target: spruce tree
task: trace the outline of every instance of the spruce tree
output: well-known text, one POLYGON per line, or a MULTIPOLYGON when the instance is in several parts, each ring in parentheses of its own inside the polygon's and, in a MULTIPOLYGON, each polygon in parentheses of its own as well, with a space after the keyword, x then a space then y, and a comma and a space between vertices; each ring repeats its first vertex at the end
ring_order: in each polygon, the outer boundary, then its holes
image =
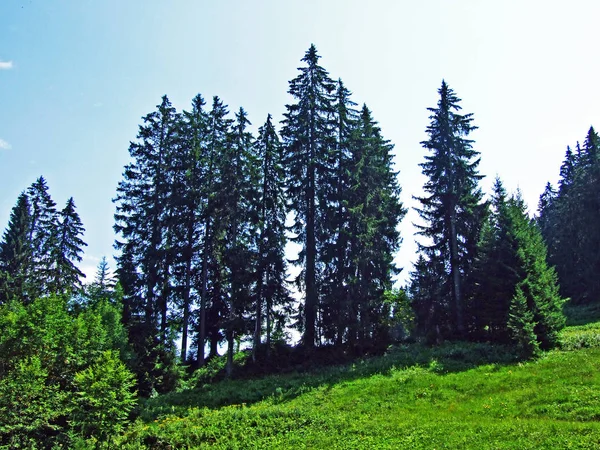
POLYGON ((565 318, 562 311, 564 300, 559 293, 559 287, 556 272, 547 263, 547 249, 540 232, 535 222, 529 219, 526 213, 526 206, 518 194, 509 203, 514 222, 516 239, 518 244, 517 254, 521 267, 521 278, 517 285, 527 300, 529 309, 533 314, 534 329, 540 348, 548 349, 558 345, 558 332, 565 326, 565 318))
POLYGON ((507 194, 501 181, 497 176, 494 184, 491 204, 492 210, 483 227, 476 257, 468 285, 468 296, 469 300, 467 306, 469 330, 476 339, 490 340, 496 342, 508 343, 510 339, 507 324, 511 299, 515 293, 515 286, 522 276, 517 253, 519 246, 517 239, 512 201, 507 198, 507 194))
POLYGON ((181 320, 181 349, 180 358, 184 363, 188 358, 189 334, 192 323, 193 308, 199 297, 198 279, 203 260, 202 251, 203 222, 202 217, 207 204, 209 180, 207 153, 208 113, 204 110, 205 102, 199 93, 192 101, 191 111, 184 111, 181 124, 182 132, 181 147, 175 160, 175 182, 171 189, 177 193, 177 212, 178 222, 177 226, 178 258, 174 264, 173 273, 180 300, 181 320))
POLYGON ((68 200, 64 209, 60 211, 58 223, 52 238, 54 243, 53 250, 51 254, 52 261, 51 276, 51 289, 53 293, 62 294, 71 294, 75 293, 82 288, 81 278, 85 278, 85 274, 80 271, 74 263, 82 261, 83 247, 88 246, 81 238, 84 232, 83 225, 76 210, 73 198, 71 196, 68 200))
POLYGON ((318 238, 318 244, 321 250, 323 265, 322 281, 320 291, 322 296, 320 324, 325 341, 341 345, 347 332, 347 327, 354 318, 348 286, 349 279, 353 277, 348 258, 350 242, 348 199, 351 187, 352 134, 358 125, 358 111, 354 108, 356 104, 351 99, 351 93, 340 79, 336 84, 334 99, 334 111, 332 123, 332 150, 330 154, 330 162, 331 170, 327 173, 328 177, 326 184, 325 195, 320 221, 329 224, 318 238))
POLYGON ((105 256, 103 256, 98 264, 95 276, 94 281, 87 286, 86 291, 86 296, 91 303, 95 304, 103 300, 114 302, 116 283, 105 256))
POLYGON ((582 281, 580 277, 580 247, 582 207, 583 207, 579 194, 581 176, 583 171, 580 163, 579 152, 575 153, 571 148, 567 147, 564 160, 561 166, 558 191, 553 201, 545 205, 537 222, 545 222, 542 230, 549 248, 549 262, 556 267, 561 277, 561 290, 564 295, 579 299, 582 295, 582 281))
POLYGON ((21 192, 16 204, 12 209, 8 225, 0 243, 0 305, 13 298, 19 298, 25 302, 32 300, 29 296, 28 287, 28 281, 30 276, 32 251, 30 238, 31 214, 29 202, 26 194, 21 192))
POLYGON ((154 367, 161 366, 165 368, 169 363, 172 344, 167 321, 167 311, 170 292, 173 226, 173 198, 170 191, 170 185, 172 174, 171 165, 178 143, 178 115, 165 95, 157 110, 145 116, 138 132, 137 140, 130 143, 129 150, 132 161, 125 166, 123 177, 117 188, 115 223, 114 228, 119 237, 114 246, 122 252, 117 258, 120 276, 127 280, 124 284, 124 314, 129 315, 129 334, 138 357, 143 360, 138 367, 138 379, 142 382, 143 390, 162 389, 168 384, 164 375, 154 375, 154 367))
POLYGON ((268 115, 266 122, 258 131, 258 136, 255 142, 255 152, 261 168, 258 201, 258 219, 259 229, 257 249, 258 249, 254 316, 253 357, 255 361, 260 346, 264 328, 266 336, 266 344, 267 356, 270 350, 274 319, 277 312, 285 311, 288 316, 291 301, 286 282, 286 270, 285 247, 287 240, 285 230, 286 211, 285 196, 285 172, 282 164, 283 150, 279 138, 273 125, 271 115, 268 115))
POLYGON ((313 348, 317 339, 316 328, 320 286, 321 256, 318 251, 317 237, 336 230, 319 229, 328 225, 319 219, 325 206, 323 202, 326 197, 328 173, 331 169, 330 156, 332 139, 331 122, 334 84, 325 69, 318 64, 319 57, 315 46, 311 45, 302 60, 306 66, 299 68, 300 74, 289 83, 289 93, 297 102, 286 106, 281 134, 285 148, 285 162, 287 173, 287 191, 290 208, 294 215, 294 222, 290 230, 295 234, 292 241, 302 244, 302 249, 295 263, 303 267, 296 282, 301 291, 305 294, 304 304, 303 343, 307 348, 313 348))
POLYGON ((53 281, 51 272, 53 263, 52 258, 56 244, 53 239, 56 234, 58 216, 56 209, 56 204, 52 199, 48 191, 48 187, 45 179, 41 175, 29 188, 27 192, 31 208, 30 237, 32 248, 31 283, 32 295, 34 297, 50 293, 50 287, 53 281))
POLYGON ((471 280, 474 286, 470 291, 469 313, 472 318, 471 330, 477 338, 504 343, 514 342, 525 356, 533 354, 538 348, 549 349, 558 343, 558 331, 565 325, 562 310, 563 299, 559 295, 556 274, 546 261, 547 250, 536 222, 529 219, 525 205, 519 194, 508 197, 499 179, 496 179, 492 204, 493 210, 484 229, 471 280))
POLYGON ((244 109, 240 108, 231 132, 229 144, 225 148, 225 152, 219 157, 220 177, 216 192, 219 220, 223 225, 222 243, 223 259, 222 263, 226 272, 227 319, 223 322, 227 341, 227 358, 226 373, 231 377, 233 366, 234 340, 244 331, 244 315, 249 310, 252 300, 252 294, 255 271, 256 250, 254 246, 258 219, 256 212, 258 174, 256 170, 257 165, 253 152, 253 137, 247 129, 251 124, 244 109))
POLYGON ((548 182, 545 187, 544 191, 540 196, 538 204, 538 210, 537 223, 547 243, 549 250, 549 255, 553 252, 549 244, 554 240, 553 238, 547 239, 547 237, 554 236, 556 232, 555 223, 555 218, 553 217, 556 207, 555 203, 557 198, 557 193, 552 184, 548 182))
POLYGON ((426 225, 418 225, 419 233, 425 240, 418 245, 425 254, 427 259, 436 267, 444 267, 444 275, 449 281, 439 288, 440 297, 432 300, 441 306, 449 303, 451 320, 450 327, 455 337, 463 337, 466 330, 464 312, 464 298, 463 291, 465 279, 470 271, 486 209, 478 183, 483 176, 478 173, 479 153, 473 149, 473 141, 469 139, 469 134, 477 128, 472 124, 473 119, 472 114, 460 115, 460 100, 443 80, 439 93, 440 97, 436 108, 429 108, 431 121, 427 129, 429 139, 421 143, 424 148, 430 151, 421 165, 423 173, 428 179, 424 186, 425 196, 417 197, 422 206, 417 209, 426 225))
POLYGON ((401 190, 397 181, 397 175, 392 166, 392 145, 382 137, 381 131, 366 104, 362 109, 356 128, 353 132, 348 169, 349 185, 342 198, 347 209, 348 219, 348 249, 346 266, 350 269, 345 283, 348 287, 351 309, 348 319, 348 337, 350 342, 358 342, 362 346, 377 340, 382 331, 381 324, 385 322, 387 311, 384 304, 384 291, 392 289, 392 275, 399 273, 393 262, 394 254, 399 249, 400 239, 397 227, 406 212, 399 199, 401 190))
POLYGON ((229 112, 226 105, 215 95, 207 120, 205 162, 207 175, 203 183, 204 187, 201 192, 202 210, 201 218, 202 234, 202 264, 199 277, 199 286, 200 306, 197 312, 197 332, 196 336, 197 356, 196 364, 200 367, 205 364, 205 347, 208 339, 210 346, 209 357, 217 356, 218 346, 223 337, 221 331, 223 323, 227 316, 227 306, 225 296, 226 283, 224 269, 222 264, 224 248, 223 248, 225 228, 226 223, 221 220, 220 214, 223 209, 223 197, 218 194, 218 188, 221 184, 221 157, 225 154, 230 143, 230 137, 232 122, 228 117, 229 112))
POLYGON ((534 315, 528 302, 520 286, 516 286, 515 293, 510 302, 506 327, 515 346, 520 356, 525 357, 529 357, 535 355, 539 350, 539 343, 535 331, 535 326, 534 315))
POLYGON ((168 177, 168 163, 175 139, 175 111, 165 95, 157 110, 144 117, 144 125, 140 126, 138 134, 138 141, 130 144, 130 154, 133 161, 125 167, 124 176, 117 189, 117 208, 115 230, 125 240, 116 242, 116 249, 123 249, 128 244, 129 251, 142 274, 144 281, 145 315, 148 323, 155 323, 163 300, 159 298, 163 275, 161 268, 164 250, 163 244, 166 231, 165 219, 167 215, 168 177))

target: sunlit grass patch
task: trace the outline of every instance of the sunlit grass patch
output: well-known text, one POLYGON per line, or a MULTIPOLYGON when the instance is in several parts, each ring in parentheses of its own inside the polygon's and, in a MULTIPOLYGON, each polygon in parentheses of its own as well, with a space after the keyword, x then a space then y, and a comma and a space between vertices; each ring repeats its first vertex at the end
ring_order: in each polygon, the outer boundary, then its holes
POLYGON ((570 309, 573 325, 561 331, 561 348, 543 354, 535 360, 521 362, 509 347, 470 343, 449 343, 436 347, 413 344, 394 346, 383 356, 357 360, 349 364, 317 368, 309 372, 272 375, 250 380, 226 380, 149 400, 139 418, 119 445, 124 448, 312 449, 403 449, 428 448, 525 449, 600 448, 600 322, 584 319, 594 313, 586 307, 570 309))

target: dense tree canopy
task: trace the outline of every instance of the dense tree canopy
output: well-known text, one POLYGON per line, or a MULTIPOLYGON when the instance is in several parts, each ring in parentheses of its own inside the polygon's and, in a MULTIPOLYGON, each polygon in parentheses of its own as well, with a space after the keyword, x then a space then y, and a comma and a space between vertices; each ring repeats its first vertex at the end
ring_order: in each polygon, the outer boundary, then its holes
POLYGON ((555 266, 559 276, 562 294, 579 303, 588 303, 597 302, 600 297, 600 254, 598 250, 600 243, 600 230, 597 225, 600 221, 600 137, 591 126, 582 146, 578 143, 575 152, 568 146, 560 172, 559 184, 557 191, 549 183, 540 199, 538 222, 549 248, 549 262, 555 266))

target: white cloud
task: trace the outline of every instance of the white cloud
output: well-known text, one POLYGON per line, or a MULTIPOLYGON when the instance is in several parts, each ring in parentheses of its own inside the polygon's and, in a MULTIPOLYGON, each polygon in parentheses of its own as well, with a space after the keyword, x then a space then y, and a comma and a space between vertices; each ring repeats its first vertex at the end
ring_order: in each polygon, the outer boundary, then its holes
POLYGON ((0 138, 0 149, 8 150, 12 148, 12 146, 6 141, 0 138))
POLYGON ((84 284, 88 284, 94 281, 96 272, 97 271, 97 267, 92 265, 83 265, 78 268, 82 271, 81 272, 86 276, 81 280, 84 284))
POLYGON ((13 68, 13 62, 11 61, 1 61, 0 59, 0 70, 9 70, 13 68))

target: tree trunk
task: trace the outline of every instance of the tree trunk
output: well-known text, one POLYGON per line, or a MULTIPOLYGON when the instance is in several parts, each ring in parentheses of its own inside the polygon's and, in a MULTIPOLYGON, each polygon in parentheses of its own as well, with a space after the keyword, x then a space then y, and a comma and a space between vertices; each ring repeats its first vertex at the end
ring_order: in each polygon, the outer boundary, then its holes
MULTIPOLYGON (((190 301, 191 279, 191 268, 192 252, 190 248, 189 254, 187 256, 186 265, 185 282, 183 296, 183 302, 182 309, 183 307, 182 330, 181 352, 180 357, 182 363, 185 364, 187 360, 187 349, 188 333, 190 310, 190 301)), ((187 242, 191 244, 191 237, 187 242)), ((188 233, 188 239, 189 237, 189 231, 188 233)))
POLYGON ((463 309, 461 293, 461 284, 458 251, 458 247, 456 225, 456 209, 453 207, 450 213, 450 241, 451 261, 452 289, 455 312, 456 326, 457 335, 460 338, 464 337, 465 328, 464 326, 463 309))
MULTIPOLYGON (((270 289, 269 291, 269 295, 266 296, 266 355, 267 359, 269 358, 271 349, 271 324, 272 294, 270 289)), ((268 287, 270 283, 270 271, 267 270, 266 277, 266 286, 268 287)))
POLYGON ((315 343, 315 332, 316 310, 317 297, 316 292, 316 252, 315 229, 315 169, 313 164, 309 167, 308 182, 308 188, 306 194, 307 210, 306 233, 306 269, 305 280, 306 290, 305 313, 305 322, 304 345, 310 349, 314 347, 315 343))
POLYGON ((263 274, 259 273, 258 283, 257 288, 256 303, 255 314, 255 325, 253 343, 252 358, 253 362, 256 362, 257 352, 259 347, 261 343, 262 319, 262 306, 263 284, 263 274))
POLYGON ((160 305, 161 320, 160 325, 160 334, 162 346, 167 344, 168 325, 167 321, 168 317, 168 300, 170 292, 169 274, 170 268, 170 257, 166 255, 165 262, 165 269, 162 282, 160 305))
MULTIPOLYGON (((206 305, 207 295, 208 273, 208 261, 211 248, 210 241, 210 228, 211 220, 207 214, 205 221, 203 253, 202 272, 202 280, 200 310, 200 324, 198 338, 198 346, 197 367, 202 367, 205 363, 205 345, 207 332, 206 319, 206 305)), ((211 143, 209 147, 210 154, 207 185, 207 193, 205 197, 206 202, 205 209, 205 214, 209 213, 210 197, 213 187, 213 171, 215 147, 217 140, 214 129, 212 135, 211 143)), ((212 341, 211 343, 211 352, 212 350, 212 341)))
POLYGON ((208 219, 205 226, 204 246, 202 266, 202 280, 200 308, 199 314, 200 316, 200 324, 198 338, 197 337, 198 344, 197 367, 203 367, 205 363, 205 357, 204 350, 206 338, 206 304, 208 275, 208 261, 210 248, 209 241, 210 234, 209 231, 210 224, 208 219))
POLYGON ((226 374, 227 378, 231 378, 233 371, 233 365, 234 343, 234 333, 232 329, 228 333, 227 339, 228 343, 227 353, 226 370, 226 374))
MULTIPOLYGON (((261 225, 259 251, 259 270, 257 276, 258 280, 257 282, 256 313, 252 359, 256 363, 256 353, 261 343, 262 319, 263 280, 265 273, 268 269, 265 264, 265 246, 264 242, 266 223, 266 202, 268 182, 267 177, 268 167, 270 163, 269 152, 266 150, 263 166, 262 195, 261 208, 261 225)), ((268 316, 268 308, 267 313, 268 316)))

